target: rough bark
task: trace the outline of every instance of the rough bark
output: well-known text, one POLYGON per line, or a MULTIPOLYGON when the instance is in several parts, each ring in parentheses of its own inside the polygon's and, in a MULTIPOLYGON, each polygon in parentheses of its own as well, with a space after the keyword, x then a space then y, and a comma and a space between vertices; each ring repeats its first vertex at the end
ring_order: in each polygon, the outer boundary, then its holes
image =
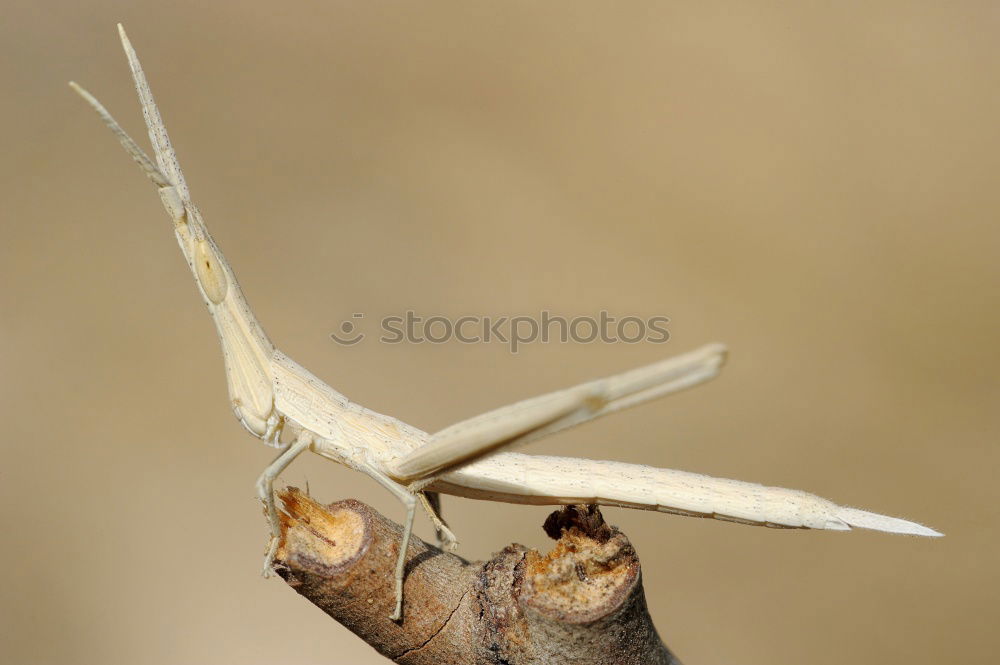
POLYGON ((659 639, 647 610, 637 555, 624 534, 606 524, 596 506, 568 506, 550 515, 543 528, 558 542, 547 555, 515 544, 509 545, 487 562, 468 562, 413 537, 407 556, 404 615, 400 623, 389 620, 394 600, 393 574, 402 528, 359 501, 345 500, 323 507, 293 487, 279 493, 286 512, 282 517, 282 541, 276 559, 276 571, 293 588, 392 661, 409 665, 525 665, 529 663, 596 665, 679 664, 659 639))

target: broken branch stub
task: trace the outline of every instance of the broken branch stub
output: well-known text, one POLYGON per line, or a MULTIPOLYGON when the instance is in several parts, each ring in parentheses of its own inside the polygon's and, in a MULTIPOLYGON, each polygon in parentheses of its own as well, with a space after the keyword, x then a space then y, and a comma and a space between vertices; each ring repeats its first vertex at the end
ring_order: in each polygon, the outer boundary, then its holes
POLYGON ((509 545, 487 562, 468 562, 414 538, 408 550, 402 622, 389 620, 394 600, 393 574, 402 528, 359 501, 345 500, 324 507, 294 488, 288 488, 279 494, 286 513, 281 516, 282 538, 276 559, 276 570, 294 589, 391 660, 410 665, 466 665, 546 663, 590 665, 679 664, 660 640, 647 611, 637 555, 624 534, 606 524, 595 506, 567 506, 546 519, 546 531, 558 541, 547 555, 518 545, 509 545))

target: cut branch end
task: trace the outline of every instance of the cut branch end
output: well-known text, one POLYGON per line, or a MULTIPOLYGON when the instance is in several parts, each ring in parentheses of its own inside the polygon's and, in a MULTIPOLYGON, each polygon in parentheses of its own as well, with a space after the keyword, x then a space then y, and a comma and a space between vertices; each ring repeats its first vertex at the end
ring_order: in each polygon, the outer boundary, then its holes
POLYGON ((647 611, 637 555, 625 535, 606 524, 596 506, 568 506, 550 515, 544 529, 558 541, 550 552, 542 554, 519 545, 509 545, 487 562, 470 562, 413 538, 407 556, 404 615, 400 623, 389 620, 394 598, 393 573, 402 528, 359 501, 346 500, 323 506, 294 487, 278 493, 285 511, 281 516, 282 538, 276 558, 276 570, 289 585, 389 659, 413 665, 568 663, 587 665, 679 663, 660 641, 647 611))

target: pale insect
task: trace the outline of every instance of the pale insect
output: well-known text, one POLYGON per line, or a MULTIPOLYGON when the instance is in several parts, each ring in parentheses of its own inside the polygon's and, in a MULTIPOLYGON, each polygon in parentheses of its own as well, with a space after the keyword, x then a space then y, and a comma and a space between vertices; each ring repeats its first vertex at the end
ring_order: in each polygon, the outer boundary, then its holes
POLYGON ((273 491, 274 479, 306 449, 369 475, 405 504, 406 518, 395 574, 394 621, 402 618, 404 563, 418 501, 423 506, 447 548, 458 542, 436 512, 437 492, 470 498, 525 504, 596 503, 774 527, 845 530, 856 527, 923 536, 941 536, 936 531, 912 522, 842 506, 804 492, 668 469, 608 461, 525 455, 499 449, 530 442, 567 428, 704 382, 718 375, 725 358, 725 347, 715 344, 638 369, 509 405, 430 434, 351 402, 275 348, 251 312, 233 272, 210 235, 190 194, 134 49, 119 24, 120 36, 134 79, 155 157, 155 163, 143 152, 94 97, 74 83, 70 84, 97 112, 156 187, 173 223, 176 237, 214 322, 222 345, 231 404, 238 419, 250 433, 283 451, 258 479, 257 490, 266 510, 272 534, 263 569, 267 576, 277 548, 280 529, 273 491))

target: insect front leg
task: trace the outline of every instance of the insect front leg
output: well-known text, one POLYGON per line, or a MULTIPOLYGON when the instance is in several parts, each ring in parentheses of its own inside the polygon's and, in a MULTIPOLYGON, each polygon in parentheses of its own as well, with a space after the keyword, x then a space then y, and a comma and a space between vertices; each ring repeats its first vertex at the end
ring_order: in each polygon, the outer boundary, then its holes
POLYGON ((256 485, 258 496, 264 504, 268 521, 271 529, 271 535, 262 573, 265 578, 271 574, 271 567, 279 544, 281 532, 274 494, 274 481, 296 457, 309 448, 312 442, 312 436, 303 431, 298 436, 295 441, 274 460, 264 471, 258 479, 256 485))

